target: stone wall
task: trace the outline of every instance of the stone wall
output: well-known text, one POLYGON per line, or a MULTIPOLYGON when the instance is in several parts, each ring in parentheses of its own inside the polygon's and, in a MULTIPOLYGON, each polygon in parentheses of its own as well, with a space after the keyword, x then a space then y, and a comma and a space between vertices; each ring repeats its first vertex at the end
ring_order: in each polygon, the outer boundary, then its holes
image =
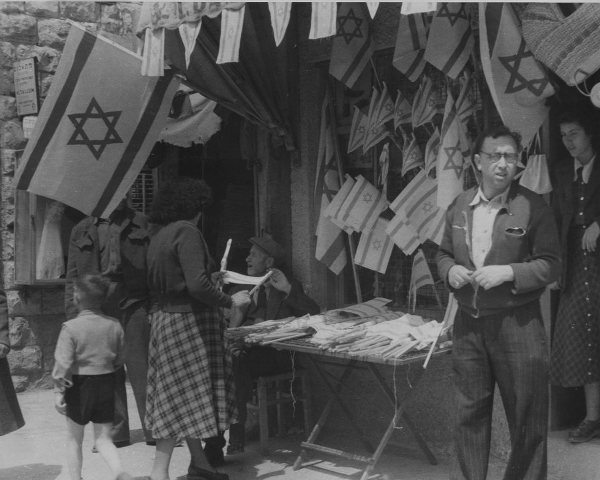
POLYGON ((7 292, 9 309, 11 351, 8 357, 15 386, 18 391, 33 387, 50 386, 49 375, 53 365, 53 353, 60 326, 64 319, 64 291, 62 285, 46 286, 15 286, 14 188, 12 184, 15 158, 20 155, 26 143, 21 120, 17 115, 13 74, 13 63, 18 60, 33 57, 38 59, 38 82, 41 100, 46 96, 59 62, 63 47, 71 26, 70 21, 76 21, 92 32, 101 34, 131 50, 137 50, 137 41, 134 32, 141 5, 132 3, 61 2, 45 1, 41 2, 0 2, 0 152, 2 157, 0 215, 2 270, 3 286, 7 292))

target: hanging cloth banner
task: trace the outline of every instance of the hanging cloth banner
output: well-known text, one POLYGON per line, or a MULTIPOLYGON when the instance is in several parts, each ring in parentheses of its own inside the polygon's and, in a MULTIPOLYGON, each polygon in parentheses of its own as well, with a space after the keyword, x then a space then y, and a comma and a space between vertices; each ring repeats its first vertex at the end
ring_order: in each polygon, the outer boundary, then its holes
POLYGON ((316 230, 316 238, 315 258, 326 266, 336 275, 341 273, 347 262, 344 238, 344 234, 340 227, 324 215, 329 204, 340 188, 340 183, 334 147, 334 134, 329 117, 329 99, 327 95, 322 104, 318 155, 317 160, 317 174, 315 185, 314 203, 319 212, 319 218, 316 230))
POLYGON ((427 38, 428 16, 421 14, 415 15, 401 15, 400 17, 392 65, 412 82, 416 82, 423 72, 426 63, 424 57, 427 38))
MULTIPOLYGON (((183 45, 184 45, 186 68, 189 68, 190 61, 191 55, 196 45, 196 40, 200 32, 202 23, 200 21, 195 24, 187 22, 181 24, 178 28, 183 45)), ((164 29, 163 32, 164 35, 164 29)))
POLYGON ((548 115, 549 108, 546 104, 546 98, 552 96, 555 92, 544 69, 536 60, 523 39, 516 15, 510 3, 479 3, 481 64, 491 95, 503 121, 511 130, 518 131, 522 136, 523 145, 528 145, 548 115))
POLYGON ((239 56, 239 51, 245 12, 245 6, 238 10, 223 10, 221 17, 221 31, 218 56, 215 63, 220 64, 234 62, 238 62, 239 56))
POLYGON ((339 28, 333 42, 329 67, 329 74, 337 79, 348 87, 352 88, 367 65, 372 55, 373 51, 369 20, 365 11, 364 6, 360 3, 342 3, 337 14, 337 21, 339 28))
POLYGON ((16 188, 59 201, 89 215, 106 218, 123 199, 144 165, 167 118, 179 82, 170 74, 160 77, 147 77, 140 74, 141 58, 113 43, 91 34, 74 24, 70 29, 56 74, 41 110, 32 137, 27 144, 14 180, 16 188), (119 88, 105 88, 109 84, 119 88))
POLYGON ((274 36, 275 44, 279 46, 285 35, 291 14, 292 2, 268 2, 268 4, 274 36))
POLYGON ((332 36, 336 34, 336 24, 337 2, 311 2, 312 7, 311 14, 311 27, 309 35, 309 39, 317 39, 332 36))
POLYGON ((388 221, 379 217, 371 230, 363 232, 358 245, 354 259, 355 264, 378 272, 383 274, 386 272, 390 257, 393 250, 394 244, 391 238, 386 234, 386 229, 388 221))
POLYGON ((164 71, 164 29, 154 30, 146 29, 144 39, 143 58, 141 64, 141 75, 148 76, 162 76, 164 71))
POLYGON ((474 45, 474 37, 470 25, 470 18, 465 3, 444 3, 440 5, 431 23, 425 54, 425 60, 453 79, 461 72, 472 53, 474 45))

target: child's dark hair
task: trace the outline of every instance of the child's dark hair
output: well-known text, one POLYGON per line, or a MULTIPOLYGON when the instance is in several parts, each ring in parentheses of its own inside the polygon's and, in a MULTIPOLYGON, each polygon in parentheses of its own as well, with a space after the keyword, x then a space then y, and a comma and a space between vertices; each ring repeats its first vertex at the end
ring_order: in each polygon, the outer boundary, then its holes
POLYGON ((86 308, 100 308, 104 302, 108 294, 110 283, 108 279, 101 275, 87 274, 75 280, 75 287, 78 292, 80 305, 86 308))

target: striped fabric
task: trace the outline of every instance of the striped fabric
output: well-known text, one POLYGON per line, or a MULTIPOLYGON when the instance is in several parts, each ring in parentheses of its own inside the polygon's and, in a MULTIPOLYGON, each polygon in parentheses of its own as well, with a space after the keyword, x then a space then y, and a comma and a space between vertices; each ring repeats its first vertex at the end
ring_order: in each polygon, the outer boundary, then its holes
POLYGON ((349 137, 348 148, 347 153, 350 153, 355 150, 362 146, 364 142, 368 125, 368 118, 358 107, 354 106, 354 111, 349 137))
POLYGON ((240 45, 245 12, 245 6, 237 10, 231 10, 223 9, 221 16, 221 31, 218 56, 215 62, 218 64, 234 62, 238 62, 240 45))
POLYGON ((354 179, 350 175, 346 174, 345 176, 345 180, 342 186, 324 210, 324 216, 329 219, 340 228, 350 233, 354 231, 353 229, 345 225, 342 220, 342 216, 341 207, 351 191, 355 183, 354 179))
POLYGON ((222 327, 218 309, 211 309, 197 313, 168 313, 160 311, 150 314, 151 334, 149 350, 148 379, 146 406, 146 426, 155 439, 188 437, 193 438, 205 438, 212 437, 227 429, 235 414, 235 402, 231 366, 226 359, 222 327))
POLYGON ((460 78, 461 89, 456 102, 457 113, 463 125, 467 128, 468 120, 475 114, 475 109, 470 97, 474 85, 474 81, 471 75, 466 73, 466 71, 460 78))
POLYGON ((384 124, 393 119, 395 106, 388 92, 387 86, 384 82, 381 93, 374 88, 371 98, 369 109, 367 125, 363 147, 363 152, 367 151, 388 136, 389 133, 384 124))
MULTIPOLYGON (((180 34, 180 37, 184 47, 184 51, 186 64, 186 68, 189 68, 190 58, 191 60, 191 55, 195 47, 197 38, 200 32, 202 24, 200 20, 197 23, 185 22, 178 26, 178 30, 180 34)), ((163 32, 164 37, 164 28, 159 30, 163 32)), ((150 29, 147 29, 146 32, 150 32, 150 29)), ((165 52, 162 52, 163 57, 165 52)), ((164 45, 164 39, 163 42, 164 45)))
POLYGON ((470 25, 470 16, 467 5, 463 3, 444 3, 440 4, 431 24, 425 52, 425 60, 453 79, 457 78, 472 54, 474 45, 474 37, 470 25))
POLYGON ((412 82, 416 82, 423 72, 426 63, 424 57, 427 38, 427 30, 429 23, 428 17, 423 14, 416 14, 414 15, 400 15, 398 30, 392 64, 399 71, 406 76, 412 82))
POLYGON ((142 64, 141 67, 141 74, 144 76, 162 76, 164 71, 164 38, 165 34, 163 29, 151 30, 153 29, 145 29, 142 64))
POLYGON ((434 87, 432 80, 427 75, 422 80, 419 88, 413 100, 412 111, 412 117, 413 129, 428 122, 432 122, 435 115, 443 112, 442 108, 443 102, 440 97, 440 92, 436 89, 434 87))
POLYGON ((403 124, 410 124, 412 120, 412 108, 410 104, 402 92, 398 90, 396 99, 394 107, 394 128, 395 130, 403 124))
POLYGON ((386 272, 389 261, 394 245, 392 239, 386 234, 387 220, 378 218, 374 225, 372 230, 363 232, 360 239, 356 252, 354 260, 355 264, 378 272, 383 274, 386 272))
POLYGON ((336 2, 311 2, 311 28, 309 34, 309 39, 317 39, 332 36, 336 34, 336 20, 337 6, 336 2))
POLYGON ((87 215, 107 217, 124 197, 145 163, 166 121, 178 83, 171 74, 159 77, 147 77, 140 74, 141 58, 110 42, 87 32, 73 24, 70 30, 55 77, 41 109, 32 136, 28 142, 15 177, 15 185, 19 189, 56 200, 73 207, 87 215), (107 85, 119 87, 107 89, 107 85))
POLYGON ((423 154, 418 144, 413 132, 410 137, 405 139, 405 143, 404 143, 401 175, 405 176, 408 171, 415 168, 420 167, 424 167, 424 159, 423 154))
POLYGON ((291 14, 292 2, 268 2, 268 4, 274 36, 275 44, 279 46, 285 35, 291 14))
POLYGON ((439 129, 436 127, 434 131, 431 135, 427 142, 425 149, 425 172, 428 173, 436 166, 437 158, 438 153, 440 144, 440 136, 439 129))

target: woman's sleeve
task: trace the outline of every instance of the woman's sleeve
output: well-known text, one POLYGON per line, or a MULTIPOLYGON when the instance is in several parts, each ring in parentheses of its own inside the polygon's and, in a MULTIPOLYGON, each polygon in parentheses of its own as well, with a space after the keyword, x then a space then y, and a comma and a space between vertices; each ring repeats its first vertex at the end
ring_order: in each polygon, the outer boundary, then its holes
POLYGON ((175 240, 175 247, 184 276, 188 293, 194 298, 208 305, 217 306, 228 308, 231 306, 231 297, 217 289, 210 280, 210 272, 206 272, 206 266, 208 262, 208 252, 205 251, 205 243, 199 230, 191 225, 182 228, 178 233, 175 240))

